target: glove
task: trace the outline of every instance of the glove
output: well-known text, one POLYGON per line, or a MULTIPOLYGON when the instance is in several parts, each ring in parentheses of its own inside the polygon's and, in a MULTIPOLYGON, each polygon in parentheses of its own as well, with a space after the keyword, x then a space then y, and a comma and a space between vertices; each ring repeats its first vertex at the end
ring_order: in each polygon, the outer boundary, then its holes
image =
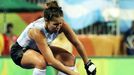
POLYGON ((85 67, 87 74, 88 75, 96 75, 96 67, 91 61, 90 59, 86 65, 85 63, 85 67))

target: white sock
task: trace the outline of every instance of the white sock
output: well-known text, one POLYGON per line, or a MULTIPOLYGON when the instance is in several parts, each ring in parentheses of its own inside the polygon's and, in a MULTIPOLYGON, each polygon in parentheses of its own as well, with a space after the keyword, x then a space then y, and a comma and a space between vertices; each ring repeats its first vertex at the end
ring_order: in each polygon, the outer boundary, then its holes
MULTIPOLYGON (((65 72, 58 71, 58 75, 69 75, 64 73, 65 72)), ((74 66, 72 67, 68 67, 70 70, 75 71, 76 69, 76 67, 74 66)))
POLYGON ((33 73, 33 75, 46 75, 46 69, 42 70, 37 68, 34 68, 33 73))

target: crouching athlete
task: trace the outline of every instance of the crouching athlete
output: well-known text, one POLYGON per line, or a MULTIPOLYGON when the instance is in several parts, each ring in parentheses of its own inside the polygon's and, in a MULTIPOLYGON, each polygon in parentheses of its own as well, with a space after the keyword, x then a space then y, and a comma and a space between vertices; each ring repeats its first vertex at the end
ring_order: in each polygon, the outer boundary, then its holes
POLYGON ((84 62, 86 71, 88 75, 96 75, 96 68, 94 64, 89 60, 84 50, 85 50, 83 46, 79 40, 76 35, 66 22, 64 21, 63 16, 63 12, 61 8, 61 7, 56 6, 58 7, 50 7, 44 10, 44 17, 41 18, 29 24, 24 30, 18 38, 16 42, 11 48, 11 57, 16 65, 17 65, 23 68, 28 69, 34 68, 33 73, 33 75, 47 75, 45 74, 46 70, 46 66, 49 65, 59 70, 58 75, 78 75, 80 74, 74 71, 75 67, 75 57, 70 53, 66 50, 62 48, 54 46, 51 46, 51 42, 61 33, 64 33, 65 35, 68 39, 76 48, 78 52, 82 58, 84 62))

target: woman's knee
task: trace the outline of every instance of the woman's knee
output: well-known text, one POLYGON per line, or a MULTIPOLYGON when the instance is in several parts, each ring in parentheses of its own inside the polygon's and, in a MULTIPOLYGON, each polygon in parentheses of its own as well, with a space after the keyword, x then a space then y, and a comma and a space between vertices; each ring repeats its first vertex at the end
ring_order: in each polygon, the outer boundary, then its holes
POLYGON ((74 66, 75 64, 75 56, 69 53, 62 53, 57 56, 58 60, 60 60, 64 65, 69 66, 74 66))

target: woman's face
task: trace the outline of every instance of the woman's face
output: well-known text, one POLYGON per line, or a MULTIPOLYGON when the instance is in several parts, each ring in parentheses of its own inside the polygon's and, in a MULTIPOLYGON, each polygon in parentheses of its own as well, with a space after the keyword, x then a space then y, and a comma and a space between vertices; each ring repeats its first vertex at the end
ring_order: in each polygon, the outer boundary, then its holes
POLYGON ((51 33, 58 32, 62 26, 63 22, 63 17, 57 17, 59 18, 54 18, 54 20, 50 21, 47 22, 46 26, 47 30, 51 33))

